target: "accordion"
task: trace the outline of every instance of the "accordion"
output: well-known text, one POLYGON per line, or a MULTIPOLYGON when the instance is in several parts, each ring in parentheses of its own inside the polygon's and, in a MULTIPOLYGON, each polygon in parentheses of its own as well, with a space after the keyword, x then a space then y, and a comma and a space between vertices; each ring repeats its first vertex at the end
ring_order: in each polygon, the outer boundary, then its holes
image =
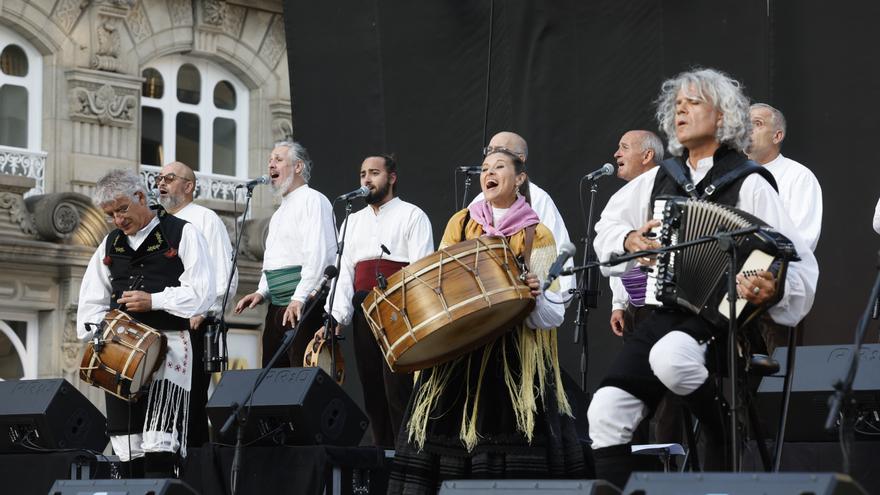
MULTIPOLYGON (((662 224, 651 232, 664 248, 706 236, 758 226, 760 230, 734 238, 738 274, 751 275, 763 270, 773 273, 776 283, 776 302, 782 297, 788 263, 799 259, 791 241, 754 216, 732 207, 700 200, 677 197, 661 196, 654 201, 653 218, 662 224)), ((725 326, 729 320, 728 283, 729 257, 716 242, 706 242, 659 255, 655 266, 648 269, 646 304, 680 308, 701 316, 716 326, 725 326)), ((736 316, 739 325, 745 325, 764 311, 767 305, 755 306, 737 295, 736 316)))

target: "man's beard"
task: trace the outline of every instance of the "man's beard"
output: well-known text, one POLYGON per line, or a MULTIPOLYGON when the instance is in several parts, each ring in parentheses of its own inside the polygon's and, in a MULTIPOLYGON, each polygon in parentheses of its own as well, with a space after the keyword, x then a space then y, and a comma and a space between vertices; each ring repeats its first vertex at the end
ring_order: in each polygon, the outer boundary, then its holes
POLYGON ((377 189, 366 196, 365 199, 366 204, 371 205, 379 203, 387 196, 389 190, 389 186, 387 183, 382 187, 377 189))
POLYGON ((279 184, 271 184, 273 194, 278 197, 284 196, 287 192, 293 183, 295 176, 293 173, 286 178, 279 184))
POLYGON ((181 197, 169 195, 170 194, 162 195, 160 194, 158 200, 160 204, 165 210, 170 211, 176 211, 180 206, 183 201, 181 197))

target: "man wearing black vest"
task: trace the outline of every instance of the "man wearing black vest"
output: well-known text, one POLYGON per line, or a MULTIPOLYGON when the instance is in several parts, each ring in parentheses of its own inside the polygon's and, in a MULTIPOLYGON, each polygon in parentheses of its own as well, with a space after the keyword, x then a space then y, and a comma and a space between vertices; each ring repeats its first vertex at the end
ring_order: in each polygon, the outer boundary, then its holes
POLYGON ((213 283, 214 277, 205 241, 192 225, 169 214, 160 208, 154 209, 148 206, 146 190, 139 176, 131 171, 115 170, 102 177, 96 184, 95 201, 116 227, 100 244, 91 258, 81 284, 77 316, 78 338, 89 339, 96 333, 94 328, 87 323, 100 323, 107 311, 118 308, 137 320, 163 333, 168 341, 165 359, 153 377, 144 396, 131 404, 108 394, 106 400, 108 427, 114 452, 124 461, 144 459, 131 464, 133 474, 154 477, 173 477, 178 456, 186 457, 187 434, 190 421, 207 421, 206 418, 187 418, 193 375, 204 371, 193 363, 202 339, 190 333, 190 318, 205 313, 214 300, 213 283))
MULTIPOLYGON (((819 271, 813 254, 794 227, 779 198, 771 175, 743 155, 750 138, 749 106, 738 82, 717 70, 703 69, 683 73, 663 83, 656 114, 662 131, 666 134, 672 158, 628 183, 609 202, 596 226, 595 249, 600 260, 657 246, 657 242, 645 235, 660 222, 651 221, 653 199, 660 195, 688 196, 680 184, 690 182, 696 185, 695 195, 710 201, 734 206, 765 221, 793 242, 801 261, 791 263, 784 282, 784 294, 776 294, 776 282, 769 271, 748 277, 738 277, 737 294, 753 304, 770 306, 767 313, 780 324, 794 325, 811 309, 819 271)), ((597 475, 622 487, 637 464, 631 452, 632 432, 669 390, 678 396, 701 421, 703 434, 711 444, 723 443, 726 425, 710 370, 717 371, 714 361, 716 345, 725 342, 725 328, 716 328, 701 317, 688 312, 664 307, 639 324, 623 348, 591 401, 588 414, 597 475)), ((724 466, 724 458, 703 458, 705 468, 716 471, 724 466)), ((606 276, 622 274, 634 265, 633 261, 602 271, 606 276)))

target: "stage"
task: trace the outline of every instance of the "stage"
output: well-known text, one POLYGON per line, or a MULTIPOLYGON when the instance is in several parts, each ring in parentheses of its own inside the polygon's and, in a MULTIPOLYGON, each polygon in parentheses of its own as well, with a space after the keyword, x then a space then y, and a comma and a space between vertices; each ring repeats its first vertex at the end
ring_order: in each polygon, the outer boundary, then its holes
MULTIPOLYGON (((315 495, 336 493, 351 494, 384 493, 388 467, 391 461, 383 450, 369 447, 277 446, 275 447, 245 447, 239 495, 260 495, 277 493, 315 495), (334 478, 339 484, 339 491, 333 491, 334 478)), ((0 474, 7 487, 4 493, 20 495, 46 495, 56 479, 71 479, 71 466, 87 466, 95 474, 95 458, 84 453, 69 452, 65 453, 0 454, 0 474)), ((180 477, 201 494, 229 494, 229 476, 232 460, 232 448, 213 444, 190 450, 180 477)), ((837 442, 791 443, 786 445, 782 465, 782 472, 833 472, 840 466, 841 454, 837 442)), ((876 469, 880 450, 880 442, 854 442, 852 454, 852 477, 869 493, 880 493, 880 470, 876 469)), ((756 452, 747 452, 744 469, 757 471, 759 463, 756 452)), ((105 463, 96 474, 101 478, 110 476, 110 466, 105 463)), ((743 479, 751 478, 749 473, 741 473, 743 479)))

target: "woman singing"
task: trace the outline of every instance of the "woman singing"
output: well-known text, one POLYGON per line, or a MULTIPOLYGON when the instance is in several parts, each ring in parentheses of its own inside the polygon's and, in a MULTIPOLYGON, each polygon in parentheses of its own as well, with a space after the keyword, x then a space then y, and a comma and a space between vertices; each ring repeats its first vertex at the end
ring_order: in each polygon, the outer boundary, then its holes
MULTIPOLYGON (((536 299, 534 311, 495 340, 468 354, 418 373, 397 446, 388 493, 413 494, 433 494, 444 479, 585 478, 584 450, 577 438, 569 404, 562 386, 558 360, 556 327, 563 322, 564 306, 547 300, 539 288, 557 254, 552 233, 540 223, 537 215, 519 191, 529 191, 523 162, 513 153, 499 151, 486 156, 479 181, 486 199, 456 213, 449 221, 440 244, 441 249, 458 242, 483 236, 505 236, 514 254, 523 257, 528 270, 526 281, 536 299)), ((556 282, 548 290, 553 301, 560 301, 556 282)))

